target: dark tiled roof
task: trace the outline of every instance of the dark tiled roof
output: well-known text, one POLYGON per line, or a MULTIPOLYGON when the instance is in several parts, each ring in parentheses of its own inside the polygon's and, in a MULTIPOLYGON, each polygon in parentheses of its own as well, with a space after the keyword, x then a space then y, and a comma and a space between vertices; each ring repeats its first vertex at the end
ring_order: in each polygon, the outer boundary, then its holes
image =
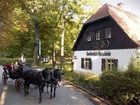
POLYGON ((91 16, 85 23, 86 24, 90 23, 103 18, 109 16, 113 18, 116 22, 124 31, 134 42, 140 45, 140 17, 129 12, 123 10, 123 9, 116 7, 115 7, 109 4, 105 4, 100 8, 98 9, 96 13, 91 16))

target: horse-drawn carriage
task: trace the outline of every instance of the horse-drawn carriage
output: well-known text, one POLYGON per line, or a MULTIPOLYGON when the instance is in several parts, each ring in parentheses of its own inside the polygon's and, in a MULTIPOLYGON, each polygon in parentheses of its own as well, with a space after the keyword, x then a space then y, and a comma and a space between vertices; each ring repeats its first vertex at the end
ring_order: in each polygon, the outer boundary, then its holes
POLYGON ((15 80, 15 87, 16 91, 20 91, 20 86, 23 81, 21 75, 22 77, 22 69, 19 65, 19 67, 15 69, 13 69, 11 65, 5 64, 7 65, 3 65, 3 70, 4 70, 2 74, 2 79, 3 85, 7 85, 7 83, 8 79, 15 80))
POLYGON ((2 80, 4 85, 6 85, 9 78, 13 80, 15 80, 15 87, 16 91, 20 91, 20 87, 23 82, 24 84, 24 90, 25 96, 29 94, 29 85, 32 84, 38 87, 39 91, 39 103, 40 103, 42 99, 42 95, 41 95, 43 91, 43 89, 46 85, 48 89, 48 86, 50 86, 50 100, 53 97, 55 97, 55 93, 57 85, 58 85, 58 81, 62 80, 61 79, 61 74, 60 69, 55 69, 51 70, 47 68, 44 69, 40 71, 34 70, 30 68, 26 67, 26 65, 20 65, 17 69, 13 70, 11 66, 12 65, 3 65, 3 70, 4 70, 2 74, 2 80))

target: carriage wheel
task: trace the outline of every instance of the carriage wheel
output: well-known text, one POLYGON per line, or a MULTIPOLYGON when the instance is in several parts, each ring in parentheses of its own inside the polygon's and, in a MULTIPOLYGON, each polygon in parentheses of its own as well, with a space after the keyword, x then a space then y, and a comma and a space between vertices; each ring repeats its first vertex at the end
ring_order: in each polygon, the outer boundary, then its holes
POLYGON ((16 79, 15 82, 15 89, 17 92, 21 92, 20 91, 21 80, 20 79, 16 79))
POLYGON ((2 75, 2 79, 3 85, 7 85, 7 79, 8 81, 7 73, 3 72, 2 75))

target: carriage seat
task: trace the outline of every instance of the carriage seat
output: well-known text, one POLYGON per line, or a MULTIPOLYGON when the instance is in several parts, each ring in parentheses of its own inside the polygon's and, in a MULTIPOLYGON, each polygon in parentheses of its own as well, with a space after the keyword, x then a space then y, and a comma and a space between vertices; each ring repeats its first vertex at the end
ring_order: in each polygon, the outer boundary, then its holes
POLYGON ((19 69, 15 67, 14 66, 9 64, 5 64, 4 66, 3 64, 3 68, 6 73, 8 73, 8 71, 15 72, 19 69), (12 68, 12 66, 13 66, 13 67, 12 68))
POLYGON ((5 64, 4 66, 3 64, 3 69, 5 73, 8 73, 9 70, 13 70, 12 69, 11 65, 7 64, 5 64))

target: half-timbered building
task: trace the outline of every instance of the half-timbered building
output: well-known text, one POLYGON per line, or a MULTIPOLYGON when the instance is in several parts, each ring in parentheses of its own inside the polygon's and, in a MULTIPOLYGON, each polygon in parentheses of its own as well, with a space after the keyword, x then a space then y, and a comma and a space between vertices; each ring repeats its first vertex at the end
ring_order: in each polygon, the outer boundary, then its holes
POLYGON ((139 51, 140 43, 140 17, 135 15, 116 6, 116 7, 109 4, 105 4, 100 8, 99 8, 95 14, 94 14, 84 23, 82 28, 73 47, 74 54, 73 59, 74 66, 73 66, 75 71, 79 71, 92 72, 96 74, 101 74, 103 70, 113 70, 113 68, 118 68, 122 70, 126 69, 132 57, 137 57, 139 51))

